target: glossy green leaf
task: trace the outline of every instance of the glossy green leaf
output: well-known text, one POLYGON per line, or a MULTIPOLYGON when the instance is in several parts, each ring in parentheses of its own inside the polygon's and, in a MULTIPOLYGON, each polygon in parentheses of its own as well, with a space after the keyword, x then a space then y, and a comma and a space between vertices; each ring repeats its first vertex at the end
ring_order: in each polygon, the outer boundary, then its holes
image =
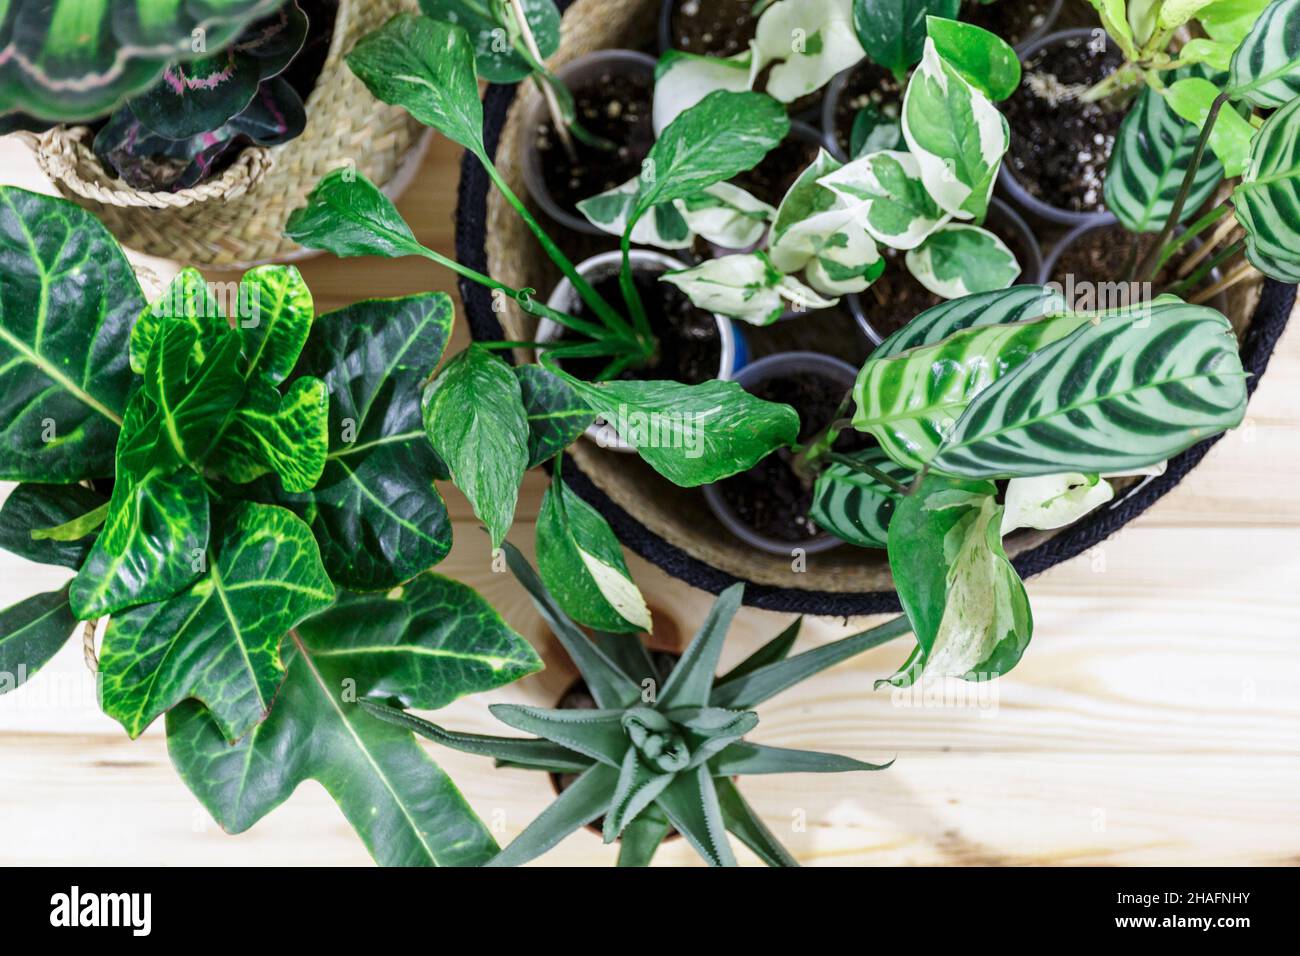
POLYGON ((387 590, 438 564, 451 549, 451 521, 433 479, 447 475, 423 430, 420 402, 421 383, 437 366, 452 332, 453 308, 446 293, 427 293, 398 298, 365 300, 317 319, 296 372, 322 379, 328 391, 328 453, 320 480, 305 494, 289 494, 273 487, 270 498, 291 508, 311 524, 331 579, 340 586, 357 590, 387 590))
POLYGON ((328 396, 325 383, 317 378, 305 376, 296 379, 284 395, 266 380, 253 382, 213 453, 223 474, 238 484, 248 483, 268 473, 276 474, 287 492, 308 492, 318 483, 325 467, 329 444, 328 423, 328 396))
POLYGON ((0 611, 0 696, 15 689, 30 679, 64 644, 77 626, 77 618, 71 611, 66 587, 58 591, 36 595, 0 611))
MULTIPOLYGON (((886 548, 888 524, 894 509, 903 495, 874 476, 841 463, 833 463, 819 475, 814 487, 814 499, 809 515, 820 528, 851 544, 862 548, 886 548)), ((905 485, 915 476, 911 469, 893 462, 881 449, 873 447, 850 456, 905 485)))
POLYGON ((578 439, 594 420, 595 415, 564 380, 536 365, 529 364, 513 367, 519 382, 529 428, 528 450, 528 468, 538 467, 578 439))
POLYGON ((986 96, 995 101, 1006 100, 1019 87, 1021 79, 1021 67, 1019 59, 1013 48, 997 35, 972 24, 959 22, 955 18, 931 15, 927 19, 927 34, 934 42, 940 57, 986 96))
POLYGON ((926 39, 922 61, 908 84, 903 101, 903 131, 909 150, 916 158, 926 190, 939 206, 958 218, 982 221, 1002 159, 1009 145, 1009 128, 1005 119, 987 98, 939 55, 933 40, 926 39))
POLYGON ((244 351, 244 370, 246 377, 260 379, 277 386, 286 380, 297 362, 311 331, 315 312, 311 293, 297 268, 283 265, 268 265, 251 269, 242 276, 239 285, 239 314, 235 316, 244 351))
POLYGON ((1038 350, 1068 335, 1088 320, 1082 314, 1066 313, 1058 316, 1011 324, 974 327, 959 331, 935 344, 916 347, 889 358, 870 358, 860 371, 854 390, 854 427, 875 437, 891 460, 918 472, 933 458, 956 423, 976 396, 1031 358, 1038 350))
POLYGON ((195 332, 192 364, 197 366, 203 362, 215 341, 225 332, 228 325, 207 281, 200 271, 190 266, 180 270, 159 298, 142 311, 131 328, 129 349, 131 370, 142 376, 145 372, 150 352, 161 328, 166 323, 185 323, 195 332))
MULTIPOLYGON (((1209 146, 1223 167, 1224 174, 1229 178, 1240 176, 1248 160, 1251 143, 1255 130, 1251 123, 1230 107, 1224 107, 1219 113, 1210 133, 1209 146)), ((1180 116, 1198 130, 1203 129, 1213 103, 1220 91, 1214 83, 1202 77, 1186 77, 1171 84, 1164 93, 1168 105, 1180 116)), ((1199 207, 1189 203, 1188 207, 1193 211, 1199 207)))
POLYGON ((132 737, 138 736, 154 718, 189 697, 205 703, 225 740, 237 740, 265 718, 284 675, 279 649, 282 636, 309 615, 331 604, 335 596, 309 528, 286 509, 244 502, 230 512, 202 576, 190 587, 170 600, 138 607, 113 617, 105 636, 100 658, 101 702, 105 713, 122 723, 132 737))
POLYGON ((350 68, 379 100, 405 108, 416 120, 435 129, 459 145, 479 155, 485 154, 482 137, 483 115, 477 87, 474 44, 469 34, 460 26, 409 13, 401 13, 360 40, 345 57, 350 68))
POLYGON ((996 487, 990 482, 957 482, 931 475, 897 507, 889 532, 889 562, 895 585, 918 642, 919 651, 912 664, 891 678, 895 686, 908 686, 921 676, 984 679, 1008 672, 1021 657, 1032 635, 1032 617, 1024 587, 1001 546, 1002 507, 996 503, 996 487))
POLYGON ((243 110, 256 94, 261 77, 258 58, 234 48, 228 49, 184 63, 169 64, 156 84, 128 101, 128 108, 137 119, 153 132, 168 139, 179 140, 217 129, 243 110))
MULTIPOLYGON (((519 29, 513 16, 492 15, 494 9, 510 9, 507 4, 481 6, 461 0, 420 0, 420 11, 433 19, 456 24, 468 32, 474 48, 474 60, 479 76, 491 83, 515 83, 530 76, 533 72, 528 60, 517 48, 519 29)), ((548 58, 558 49, 560 37, 560 13, 553 0, 523 0, 524 15, 543 59, 548 58)))
POLYGON ((568 615, 582 625, 610 632, 631 634, 652 630, 650 612, 626 565, 620 544, 605 519, 562 481, 555 481, 544 495, 536 527, 538 567, 548 589, 568 615))
POLYGON ((1300 0, 1274 0, 1257 18, 1249 33, 1234 52, 1229 73, 1229 91, 1233 97, 1243 99, 1255 106, 1266 109, 1282 107, 1300 95, 1300 0))
POLYGON ((953 299, 981 292, 995 291, 1011 287, 1022 271, 1014 254, 996 234, 977 226, 959 223, 949 223, 935 231, 918 247, 907 252, 905 259, 908 270, 928 290, 944 298, 953 299))
POLYGON ((1208 36, 1217 41, 1229 44, 1234 49, 1250 32, 1261 14, 1270 5, 1270 0, 1214 0, 1197 12, 1197 20, 1208 36))
POLYGON ((652 124, 656 137, 683 112, 695 105, 711 93, 720 90, 743 92, 752 89, 758 72, 754 67, 756 60, 753 50, 747 49, 733 56, 724 58, 697 54, 672 49, 664 52, 656 65, 652 117, 652 124))
POLYGON ((886 112, 872 103, 868 103, 856 114, 850 134, 850 158, 857 159, 870 153, 881 151, 898 151, 907 149, 898 116, 886 112))
POLYGON ((115 444, 133 382, 127 358, 130 326, 145 304, 131 268, 113 236, 89 213, 69 202, 7 186, 0 188, 0 256, 5 276, 0 290, 0 479, 66 483, 112 475, 115 444))
POLYGON ((62 566, 74 569, 80 568, 90 550, 97 532, 93 530, 78 538, 33 537, 33 533, 60 526, 101 508, 108 501, 103 494, 80 485, 50 485, 34 483, 25 483, 16 487, 9 495, 0 511, 0 548, 31 561, 62 566))
MULTIPOLYGON (((1105 178, 1104 191, 1107 209, 1117 216, 1126 229, 1135 232, 1159 232, 1168 219, 1182 184, 1199 136, 1196 128, 1181 119, 1154 89, 1143 88, 1121 125, 1105 178)), ((1224 177, 1223 165, 1212 155, 1203 155, 1180 221, 1186 221, 1207 201, 1224 177)))
POLYGON ((853 0, 853 25, 860 43, 872 61, 889 70, 901 81, 909 69, 921 59, 927 32, 927 17, 932 16, 955 18, 958 14, 961 0, 853 0))
POLYGON ((680 487, 696 487, 747 470, 772 451, 795 441, 799 430, 798 416, 791 407, 754 398, 732 381, 712 381, 693 386, 669 381, 621 381, 591 384, 564 375, 571 386, 605 420, 615 426, 623 440, 633 447, 652 468, 680 487))
POLYGON ((364 175, 352 169, 335 169, 322 178, 307 196, 307 204, 293 211, 286 223, 285 235, 305 247, 327 251, 339 257, 368 256, 372 255, 393 258, 421 254, 422 247, 391 201, 364 175))
POLYGON ((930 463, 935 471, 966 478, 1023 477, 1069 471, 1100 473, 1132 470, 1163 461, 1198 442, 1240 423, 1246 407, 1246 380, 1232 327, 1223 316, 1209 308, 1175 301, 1160 301, 1098 316, 1044 348, 974 398, 930 463))
POLYGON ((499 547, 512 523, 520 484, 528 464, 530 431, 519 382, 508 365, 480 346, 474 345, 449 360, 423 393, 423 418, 425 430, 436 453, 446 464, 456 486, 467 496, 476 515, 486 524, 494 547, 499 547))
POLYGON ((1252 144, 1250 160, 1240 182, 1231 195, 1237 219, 1246 232, 1246 257, 1253 265, 1267 275, 1285 282, 1300 282, 1300 140, 1295 133, 1300 121, 1300 97, 1270 115, 1252 144))

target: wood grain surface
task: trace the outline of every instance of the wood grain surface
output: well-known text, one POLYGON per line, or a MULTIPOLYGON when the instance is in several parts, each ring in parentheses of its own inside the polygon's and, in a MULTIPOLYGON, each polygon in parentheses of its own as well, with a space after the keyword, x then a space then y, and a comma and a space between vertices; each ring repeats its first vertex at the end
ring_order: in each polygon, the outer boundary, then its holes
MULTIPOLYGON (((1014 674, 958 699, 934 702, 872 689, 872 680, 892 672, 907 651, 902 641, 847 662, 762 707, 756 741, 841 752, 877 762, 897 758, 891 769, 870 775, 747 777, 742 787, 769 825, 805 865, 921 864, 1287 864, 1300 857, 1300 502, 1300 331, 1293 327, 1283 339, 1243 427, 1226 437, 1179 488, 1105 544, 1027 583, 1036 618, 1035 641, 1014 674)), ((30 683, 0 699, 0 864, 330 865, 368 863, 368 856, 322 788, 310 782, 245 835, 225 835, 191 796, 169 765, 160 721, 134 743, 96 708, 94 684, 74 640, 30 683)), ((440 723, 467 731, 498 732, 486 707, 504 700, 553 704, 573 674, 509 575, 493 573, 487 546, 463 499, 446 489, 457 523, 453 555, 438 569, 481 590, 544 653, 547 671, 500 691, 460 702, 438 713, 440 723)), ((322 312, 370 296, 454 288, 450 275, 421 260, 337 260, 325 256, 300 263, 322 312)), ((489 761, 437 749, 441 761, 503 843, 514 837, 554 796, 544 775, 492 768, 489 761)), ((459 152, 438 140, 399 206, 423 242, 450 254, 459 152)), ((633 557, 629 564, 655 610, 664 644, 686 641, 712 599, 633 557)), ((0 607, 62 583, 69 573, 0 554, 0 607)), ((786 624, 789 618, 746 609, 731 634, 723 663, 740 659, 786 624)), ((609 864, 615 851, 585 830, 564 841, 544 862, 558 865, 609 864)), ((527 481, 512 539, 529 554, 542 481, 534 474, 527 481)), ((18 144, 0 139, 0 181, 41 188, 18 144)), ((800 647, 816 646, 873 622, 807 621, 800 647)), ((658 864, 699 865, 682 840, 661 850, 658 864)))

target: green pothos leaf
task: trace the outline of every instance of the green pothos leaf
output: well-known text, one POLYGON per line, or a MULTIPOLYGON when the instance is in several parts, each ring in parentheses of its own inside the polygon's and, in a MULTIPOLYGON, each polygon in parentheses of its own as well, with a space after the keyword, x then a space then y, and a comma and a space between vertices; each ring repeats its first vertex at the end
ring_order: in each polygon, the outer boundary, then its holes
POLYGON ((118 720, 132 737, 137 737, 154 718, 188 697, 204 702, 225 739, 236 741, 266 717, 284 673, 278 646, 284 634, 310 614, 332 604, 335 595, 308 527, 288 510, 245 502, 232 509, 198 580, 178 596, 112 616, 100 656, 101 703, 105 713, 118 720))
POLYGON ((294 495, 274 487, 270 499, 290 507, 311 524, 329 574, 338 585, 356 590, 386 590, 441 562, 451 548, 451 521, 433 479, 447 475, 423 430, 420 407, 420 383, 437 367, 451 333, 453 308, 446 293, 428 293, 392 299, 365 300, 317 319, 296 372, 323 380, 329 396, 328 451, 320 480, 309 491, 294 495))
POLYGON ((113 236, 89 213, 72 203, 10 187, 0 187, 0 257, 5 267, 0 292, 0 479, 65 483, 113 474, 114 448, 133 382, 127 359, 127 343, 132 323, 145 304, 131 268, 113 236))
POLYGON ((595 414, 564 380, 536 365, 529 364, 513 367, 519 382, 529 428, 528 450, 528 468, 537 467, 574 442, 594 421, 595 414))
POLYGON ((620 544, 605 518, 558 479, 545 493, 536 527, 539 570, 549 590, 566 613, 580 624, 608 632, 631 634, 652 629, 650 612, 626 565, 620 544))
POLYGON ((907 152, 886 150, 868 154, 818 178, 817 183, 851 204, 863 226, 875 239, 895 249, 914 249, 951 217, 931 198, 921 177, 920 167, 915 157, 907 152))
POLYGON ((755 39, 751 45, 755 59, 752 69, 759 71, 772 64, 766 88, 768 93, 783 103, 790 103, 819 89, 837 73, 859 62, 864 57, 864 50, 853 30, 853 13, 850 0, 780 0, 767 7, 759 17, 755 39))
POLYGON ((890 682, 905 687, 922 677, 984 679, 1006 673, 1018 662, 1032 635, 1032 616, 1024 587, 1002 548, 1001 537, 1002 508, 996 502, 996 486, 991 482, 956 482, 932 476, 897 506, 889 528, 888 553, 895 586, 918 641, 917 653, 890 682))
POLYGON ((1020 528, 1048 530, 1068 525, 1114 498, 1114 490, 1110 483, 1096 475, 1085 475, 1077 472, 1025 478, 1012 479, 1007 485, 1001 532, 1003 536, 1020 528))
POLYGON ((891 71, 900 81, 905 78, 908 70, 920 60, 927 35, 927 19, 929 15, 955 18, 959 12, 960 0, 852 0, 853 25, 859 40, 868 57, 877 64, 891 71))
POLYGON ((13 690, 25 682, 63 646, 76 627, 78 621, 69 606, 67 588, 58 591, 36 595, 0 611, 0 695, 13 690))

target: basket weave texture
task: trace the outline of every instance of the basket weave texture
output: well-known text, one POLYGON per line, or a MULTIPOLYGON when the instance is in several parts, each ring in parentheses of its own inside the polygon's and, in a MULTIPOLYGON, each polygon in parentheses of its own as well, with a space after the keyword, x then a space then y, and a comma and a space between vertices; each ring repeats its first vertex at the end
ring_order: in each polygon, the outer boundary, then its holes
POLYGON ((307 252, 283 235, 285 222, 323 175, 342 166, 353 166, 382 188, 399 186, 404 165, 414 162, 425 129, 402 109, 376 101, 342 59, 360 38, 402 10, 416 10, 416 0, 340 0, 331 47, 315 86, 306 101, 307 123, 302 135, 279 147, 247 147, 222 175, 192 188, 172 193, 136 191, 109 174, 92 152, 86 127, 58 127, 29 139, 39 164, 64 197, 93 212, 123 244, 149 254, 208 268, 245 268, 256 263, 300 257, 307 252))

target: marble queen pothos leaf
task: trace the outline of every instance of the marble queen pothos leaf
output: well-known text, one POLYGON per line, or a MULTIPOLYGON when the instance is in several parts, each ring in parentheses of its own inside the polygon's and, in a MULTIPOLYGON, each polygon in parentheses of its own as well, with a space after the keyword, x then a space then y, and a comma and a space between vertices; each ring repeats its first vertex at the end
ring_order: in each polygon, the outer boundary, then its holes
POLYGON ((167 716, 169 753, 182 778, 227 831, 243 832, 284 801, 304 779, 317 779, 331 794, 376 861, 384 865, 479 865, 497 853, 497 845, 448 778, 406 730, 377 719, 356 704, 366 697, 401 700, 407 707, 438 708, 462 695, 489 690, 539 670, 542 664, 525 640, 509 628, 484 600, 462 584, 431 574, 419 577, 398 595, 343 595, 335 607, 305 622, 287 638, 284 653, 287 673, 269 718, 232 747, 208 712, 191 700, 173 709, 167 716))
POLYGON ((131 736, 136 738, 155 717, 187 698, 197 698, 208 707, 226 740, 240 739, 266 716, 284 673, 279 651, 282 636, 307 616, 331 604, 335 595, 309 528, 288 510, 267 505, 240 503, 225 518, 223 536, 206 560, 206 568, 195 583, 169 600, 140 606, 113 617, 104 638, 99 671, 102 678, 101 703, 106 714, 120 721, 131 736))
POLYGON ((321 478, 310 491, 295 495, 274 488, 271 499, 293 509, 311 523, 328 573, 339 586, 357 590, 388 589, 439 563, 451 549, 451 522, 433 479, 448 477, 423 430, 420 403, 420 384, 438 365, 452 330, 453 307, 446 293, 429 293, 391 299, 365 300, 317 319, 296 371, 322 379, 329 394, 328 453, 321 478))
POLYGON ((0 382, 0 479, 65 483, 112 475, 116 440, 133 382, 126 355, 132 322, 146 305, 132 270, 116 241, 91 214, 66 201, 11 187, 0 187, 0 382))

